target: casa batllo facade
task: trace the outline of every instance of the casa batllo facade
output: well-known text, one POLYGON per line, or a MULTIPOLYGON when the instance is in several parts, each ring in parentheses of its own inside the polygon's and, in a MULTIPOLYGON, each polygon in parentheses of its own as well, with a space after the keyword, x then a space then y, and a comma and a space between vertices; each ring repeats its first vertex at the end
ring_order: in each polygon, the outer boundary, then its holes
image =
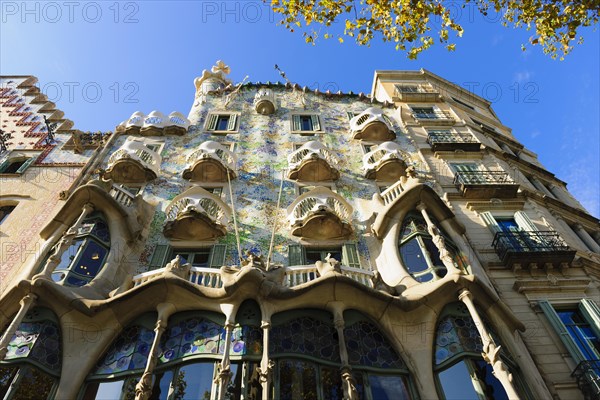
MULTIPOLYGON (((112 399, 594 399, 600 392, 600 317, 598 284, 600 253, 598 222, 566 191, 565 184, 541 166, 534 153, 524 148, 492 111, 489 103, 427 71, 375 71, 372 95, 310 91, 292 83, 233 83, 227 78, 229 67, 221 62, 195 80, 196 95, 189 115, 137 112, 117 126, 110 138, 90 157, 93 168, 64 193, 54 214, 38 232, 42 250, 8 285, 0 300, 3 334, 0 340, 0 394, 5 398, 112 399)), ((11 212, 1 224, 14 223, 11 212)))

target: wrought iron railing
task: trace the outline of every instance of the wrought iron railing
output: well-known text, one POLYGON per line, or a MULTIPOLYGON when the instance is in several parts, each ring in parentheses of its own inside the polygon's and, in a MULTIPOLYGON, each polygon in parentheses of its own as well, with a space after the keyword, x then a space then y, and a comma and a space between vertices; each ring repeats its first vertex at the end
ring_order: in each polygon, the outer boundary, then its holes
POLYGON ((507 172, 497 171, 462 171, 456 173, 454 179, 454 184, 473 185, 483 185, 506 184, 515 183, 507 172))
POLYGON ((571 376, 575 378, 578 386, 584 395, 585 400, 595 400, 600 398, 600 360, 587 360, 579 363, 575 370, 573 372, 571 376))
POLYGON ((428 134, 427 141, 430 145, 441 143, 479 143, 472 135, 468 133, 448 132, 432 132, 428 134))
POLYGON ((417 111, 412 113, 413 118, 417 120, 427 119, 430 120, 452 120, 454 119, 451 113, 447 111, 441 110, 435 110, 430 112, 428 111, 417 111))
POLYGON ((515 231, 513 232, 497 232, 494 238, 492 245, 499 256, 502 260, 508 252, 517 253, 541 253, 545 252, 549 253, 553 252, 566 251, 570 250, 568 246, 556 232, 552 231, 515 231))

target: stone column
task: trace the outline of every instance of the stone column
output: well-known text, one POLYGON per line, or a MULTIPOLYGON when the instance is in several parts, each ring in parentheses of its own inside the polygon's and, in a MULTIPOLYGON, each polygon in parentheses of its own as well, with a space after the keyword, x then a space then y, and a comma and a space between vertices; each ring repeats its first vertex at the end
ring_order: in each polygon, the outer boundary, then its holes
POLYGON ((590 250, 597 253, 600 253, 600 245, 598 245, 590 235, 583 227, 581 224, 577 223, 573 226, 575 232, 579 238, 583 241, 590 250))
POLYGON ((463 272, 456 267, 452 256, 450 252, 445 245, 445 240, 438 227, 432 222, 426 209, 426 204, 421 203, 416 206, 418 211, 420 211, 424 218, 427 224, 427 228, 429 233, 432 237, 433 242, 439 251, 440 255, 440 259, 444 264, 447 269, 449 274, 459 274, 463 272))
POLYGON ((169 317, 175 310, 174 305, 169 303, 160 303, 157 307, 158 315, 155 330, 155 336, 150 351, 145 369, 140 380, 135 388, 135 400, 145 400, 149 399, 152 393, 152 379, 154 370, 158 361, 158 357, 160 352, 159 344, 162 336, 167 327, 167 322, 169 317))
POLYGON ((7 347, 20 324, 32 305, 34 305, 37 299, 37 295, 30 293, 23 297, 20 301, 20 306, 19 310, 9 326, 0 340, 0 361, 4 359, 8 350, 7 347))
POLYGON ((230 350, 232 333, 234 326, 234 322, 228 319, 225 324, 225 328, 226 332, 224 354, 220 366, 219 371, 215 380, 218 385, 218 400, 224 400, 227 389, 228 384, 231 378, 232 374, 230 370, 230 350))
POLYGON ((33 277, 33 279, 38 279, 38 278, 51 280, 51 275, 60 262, 63 254, 72 244, 73 240, 86 217, 95 209, 92 203, 87 203, 83 206, 81 214, 75 222, 65 233, 58 243, 58 245, 55 251, 48 259, 41 273, 33 277))
POLYGON ((536 176, 531 176, 530 180, 534 187, 545 194, 546 195, 551 197, 555 197, 542 182, 539 181, 536 176))
POLYGON ((509 399, 514 399, 518 400, 519 396, 514 388, 512 375, 507 368, 500 356, 500 352, 501 346, 496 345, 484 324, 473 302, 472 295, 467 289, 463 289, 460 293, 458 297, 467 307, 483 342, 483 351, 482 355, 485 361, 492 366, 494 375, 500 382, 504 388, 509 399))
POLYGON ((592 233, 592 235, 593 239, 597 242, 598 245, 600 245, 600 231, 596 231, 592 233))
POLYGON ((355 381, 352 374, 352 369, 349 363, 347 349, 344 334, 345 322, 343 318, 343 309, 340 307, 335 307, 332 311, 334 315, 334 323, 337 331, 340 351, 340 358, 342 363, 341 372, 342 384, 343 386, 344 400, 358 400, 359 398, 355 381))
POLYGON ((273 374, 274 362, 269 359, 269 338, 271 325, 270 320, 263 320, 261 323, 261 327, 263 330, 263 350, 261 362, 259 370, 261 384, 262 386, 262 400, 269 400, 269 392, 271 384, 273 374))

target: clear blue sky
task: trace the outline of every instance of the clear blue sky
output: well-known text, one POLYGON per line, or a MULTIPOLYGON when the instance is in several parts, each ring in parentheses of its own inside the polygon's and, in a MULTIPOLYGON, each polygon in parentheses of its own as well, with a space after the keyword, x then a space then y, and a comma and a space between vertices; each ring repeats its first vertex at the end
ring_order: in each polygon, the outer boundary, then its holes
POLYGON ((517 139, 538 154, 545 167, 568 183, 568 187, 592 214, 600 216, 600 83, 600 40, 598 31, 584 30, 585 41, 563 62, 551 60, 536 47, 522 52, 519 45, 526 42, 529 32, 501 27, 494 14, 484 19, 471 9, 462 10, 458 18, 465 29, 464 38, 457 40, 457 51, 450 53, 438 46, 412 62, 390 44, 376 42, 369 48, 356 46, 349 38, 343 45, 334 40, 323 40, 312 46, 305 44, 300 33, 290 33, 275 23, 279 20, 262 1, 245 1, 35 2, 1 1, 0 56, 0 74, 36 75, 44 92, 75 122, 75 127, 84 130, 110 130, 137 110, 148 113, 152 110, 189 112, 194 94, 193 79, 220 58, 232 67, 232 80, 240 81, 247 75, 254 81, 280 80, 272 65, 277 63, 294 82, 314 88, 369 93, 375 69, 427 69, 492 101, 501 121, 512 129, 517 139))

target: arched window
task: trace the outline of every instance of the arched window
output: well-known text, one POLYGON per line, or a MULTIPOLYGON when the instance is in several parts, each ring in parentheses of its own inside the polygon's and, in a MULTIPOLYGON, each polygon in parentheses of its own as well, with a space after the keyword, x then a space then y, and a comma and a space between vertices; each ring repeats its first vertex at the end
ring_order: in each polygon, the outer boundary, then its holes
POLYGON ((282 400, 343 399, 343 394, 340 370, 341 364, 337 331, 333 325, 331 313, 319 310, 295 310, 295 312, 275 314, 272 319, 272 326, 269 339, 269 357, 276 362, 275 377, 274 398, 282 400))
POLYGON ((358 312, 351 310, 344 313, 345 326, 344 333, 349 362, 352 367, 353 374, 360 399, 395 400, 413 399, 413 390, 410 384, 407 367, 385 336, 375 324, 358 312))
POLYGON ((62 363, 61 338, 59 326, 54 315, 50 310, 38 307, 31 310, 22 321, 7 347, 7 353, 4 359, 0 364, 0 397, 7 400, 30 399, 44 399, 51 398, 58 384, 62 363))
MULTIPOLYGON (((509 399, 502 385, 493 374, 492 366, 482 359, 483 346, 478 330, 465 305, 461 303, 453 303, 445 306, 438 324, 435 342, 435 370, 439 387, 440 398, 450 399, 479 400, 496 400, 509 399)), ((514 364, 505 353, 500 355, 511 371, 519 392, 526 394, 519 377, 515 372, 516 368, 514 364)))
MULTIPOLYGON (((427 224, 425 220, 421 215, 414 213, 410 213, 405 218, 403 222, 398 243, 401 260, 404 266, 413 278, 419 282, 426 282, 443 278, 447 272, 446 267, 440 258, 440 252, 437 247, 427 229, 427 224)), ((461 257, 455 245, 440 230, 445 246, 450 253, 457 268, 461 269, 465 269, 465 264, 461 257)), ((439 226, 434 220, 433 223, 439 226)))
POLYGON ((110 235, 109 228, 104 215, 102 212, 96 211, 89 215, 83 222, 71 244, 63 253, 60 261, 52 274, 52 278, 55 282, 60 283, 66 286, 83 286, 89 283, 99 272, 103 267, 110 249, 110 235))

